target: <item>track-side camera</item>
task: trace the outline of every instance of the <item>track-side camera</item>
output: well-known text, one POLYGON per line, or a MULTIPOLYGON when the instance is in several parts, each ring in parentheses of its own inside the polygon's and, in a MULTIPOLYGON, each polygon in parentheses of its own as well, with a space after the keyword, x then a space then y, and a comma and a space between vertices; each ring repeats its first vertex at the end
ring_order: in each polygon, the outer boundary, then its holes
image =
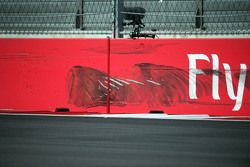
POLYGON ((146 26, 145 25, 142 21, 143 17, 144 18, 146 11, 144 8, 140 7, 124 7, 123 18, 124 19, 123 26, 128 26, 132 25, 133 27, 132 33, 131 31, 130 34, 129 34, 131 38, 138 38, 142 37, 147 38, 155 38, 156 36, 156 29, 153 29, 152 32, 146 33, 142 33, 141 30, 142 29, 146 26))

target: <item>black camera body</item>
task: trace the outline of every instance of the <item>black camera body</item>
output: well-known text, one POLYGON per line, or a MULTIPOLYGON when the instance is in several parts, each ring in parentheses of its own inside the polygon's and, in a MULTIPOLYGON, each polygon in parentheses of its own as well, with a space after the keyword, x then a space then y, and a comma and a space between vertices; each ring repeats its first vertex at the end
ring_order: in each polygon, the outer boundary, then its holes
MULTIPOLYGON (((156 36, 156 34, 154 33, 141 33, 141 29, 145 27, 145 25, 142 21, 143 17, 144 18, 146 11, 144 8, 140 7, 124 7, 123 18, 123 25, 126 26, 132 25, 133 26, 133 30, 130 34, 130 37, 133 38, 138 38, 142 37, 147 38, 155 38, 156 36)), ((153 30, 151 31, 155 31, 157 30, 153 30)))
POLYGON ((132 21, 129 23, 127 23, 127 25, 131 25, 136 26, 136 25, 141 26, 143 26, 141 25, 145 26, 142 21, 142 19, 143 19, 146 12, 146 10, 144 8, 140 7, 124 7, 124 20, 132 21))

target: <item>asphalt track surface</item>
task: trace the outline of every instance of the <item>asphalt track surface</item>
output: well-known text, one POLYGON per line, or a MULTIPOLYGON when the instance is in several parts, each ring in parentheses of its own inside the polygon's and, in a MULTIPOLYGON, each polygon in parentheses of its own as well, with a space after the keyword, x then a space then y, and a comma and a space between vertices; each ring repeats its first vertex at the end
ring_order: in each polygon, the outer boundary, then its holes
POLYGON ((70 167, 96 167, 100 166, 111 167, 118 167, 122 166, 127 167, 168 167, 166 166, 174 167, 183 166, 212 167, 219 166, 232 167, 250 166, 250 122, 233 122, 199 121, 163 120, 127 119, 87 118, 55 117, 23 116, 2 116, 0 118, 0 166, 3 167, 43 167, 47 166, 70 167))

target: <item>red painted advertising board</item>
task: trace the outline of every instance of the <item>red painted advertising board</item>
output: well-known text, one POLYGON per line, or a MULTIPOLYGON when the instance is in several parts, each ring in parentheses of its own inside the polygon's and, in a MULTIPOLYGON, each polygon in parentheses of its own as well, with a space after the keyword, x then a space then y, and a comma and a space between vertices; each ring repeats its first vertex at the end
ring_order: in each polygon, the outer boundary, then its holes
POLYGON ((13 111, 22 110, 29 111, 40 110, 53 111, 57 108, 68 108, 76 112, 105 113, 109 111, 113 113, 147 113, 151 111, 160 110, 168 114, 206 114, 216 116, 234 115, 241 116, 250 116, 250 75, 249 71, 250 65, 249 55, 250 39, 142 39, 138 40, 126 39, 111 39, 109 44, 109 39, 0 39, 0 92, 0 109, 13 111))
MULTIPOLYGON (((83 39, 79 40, 75 39, 0 39, 0 79, 1 77, 0 89, 1 93, 0 98, 0 109, 12 109, 26 111, 43 110, 47 111, 49 110, 53 111, 57 108, 69 108, 72 110, 80 111, 84 110, 92 112, 106 112, 106 106, 104 105, 95 108, 78 106, 76 99, 72 105, 71 102, 72 100, 70 92, 74 92, 78 87, 81 87, 83 92, 88 91, 89 87, 85 89, 85 83, 79 83, 75 85, 71 83, 74 79, 74 75, 79 74, 84 76, 85 75, 84 71, 81 71, 81 67, 90 67, 93 69, 106 73, 107 67, 107 39, 90 40, 92 39, 83 39)), ((96 99, 95 103, 103 99, 96 99)), ((77 99, 80 101, 85 99, 77 99)))

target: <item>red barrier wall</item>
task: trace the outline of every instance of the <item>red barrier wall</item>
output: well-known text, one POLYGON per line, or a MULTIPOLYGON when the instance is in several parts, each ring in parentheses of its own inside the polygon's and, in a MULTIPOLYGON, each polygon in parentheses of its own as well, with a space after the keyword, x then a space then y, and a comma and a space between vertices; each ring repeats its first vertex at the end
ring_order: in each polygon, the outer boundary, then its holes
MULTIPOLYGON (((84 110, 76 105, 71 105, 69 98, 70 95, 69 90, 70 81, 69 77, 72 70, 82 66, 91 67, 100 71, 106 72, 107 68, 107 39, 101 39, 96 40, 88 39, 11 39, 0 39, 0 76, 1 80, 0 87, 0 108, 3 109, 32 110, 50 110, 54 111, 56 107, 67 107, 73 110, 79 111, 84 110)), ((91 112, 106 112, 106 106, 101 106, 96 108, 88 108, 87 110, 91 112)), ((84 90, 84 85, 77 85, 74 87, 81 86, 84 90)), ((71 88, 73 92, 75 90, 71 88)))
POLYGON ((124 39, 112 39, 108 49, 108 39, 0 39, 0 76, 1 80, 0 87, 0 109, 31 110, 54 110, 59 107, 65 107, 75 111, 106 113, 109 102, 111 113, 146 113, 152 110, 161 110, 169 114, 205 114, 222 116, 223 115, 234 115, 249 116, 250 78, 249 68, 250 64, 249 55, 250 39, 142 39, 138 40, 124 39), (108 66, 111 70, 108 75, 108 66))

